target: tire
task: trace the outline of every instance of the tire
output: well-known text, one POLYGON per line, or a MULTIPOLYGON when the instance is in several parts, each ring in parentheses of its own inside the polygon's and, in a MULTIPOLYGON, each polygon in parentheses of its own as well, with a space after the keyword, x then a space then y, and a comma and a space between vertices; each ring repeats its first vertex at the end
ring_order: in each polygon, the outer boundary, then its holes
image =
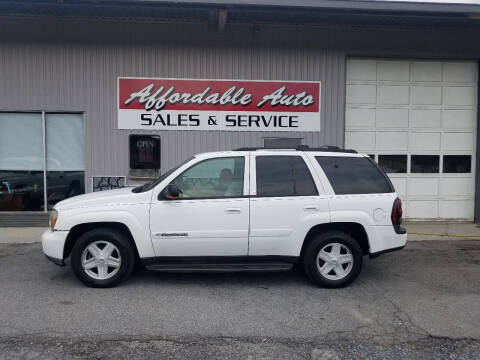
POLYGON ((351 283, 360 273, 362 266, 363 254, 361 248, 354 238, 347 234, 340 231, 328 231, 317 235, 308 243, 303 255, 303 260, 304 271, 311 280, 322 287, 333 288, 343 287, 351 283))
POLYGON ((130 241, 125 235, 120 232, 106 228, 102 228, 89 231, 78 238, 73 247, 71 254, 71 262, 73 270, 78 279, 88 286, 101 288, 112 287, 118 284, 129 277, 135 266, 135 253, 130 241))

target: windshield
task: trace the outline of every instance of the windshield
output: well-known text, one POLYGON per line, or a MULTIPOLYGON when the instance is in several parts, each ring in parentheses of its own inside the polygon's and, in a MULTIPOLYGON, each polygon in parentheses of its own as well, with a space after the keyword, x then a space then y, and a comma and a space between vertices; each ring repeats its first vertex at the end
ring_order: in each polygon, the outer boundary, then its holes
POLYGON ((156 179, 139 186, 132 189, 132 192, 137 193, 145 192, 151 190, 161 182, 172 173, 185 164, 194 158, 195 157, 191 157, 173 168, 169 170, 156 179))

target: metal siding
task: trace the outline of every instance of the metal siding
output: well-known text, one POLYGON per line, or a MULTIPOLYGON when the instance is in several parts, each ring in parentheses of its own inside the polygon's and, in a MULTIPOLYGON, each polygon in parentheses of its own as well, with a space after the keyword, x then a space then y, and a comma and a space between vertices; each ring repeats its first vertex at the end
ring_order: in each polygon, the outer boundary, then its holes
MULTIPOLYGON (((11 84, 0 88, 0 109, 7 110, 85 111, 87 179, 94 175, 115 175, 126 174, 128 170, 128 134, 146 132, 117 130, 116 98, 116 86, 117 76, 151 76, 205 78, 273 79, 298 80, 321 80, 326 78, 324 73, 319 72, 314 68, 326 61, 329 66, 321 68, 325 71, 330 67, 328 82, 332 83, 339 56, 334 54, 326 56, 322 50, 287 51, 282 49, 263 49, 259 48, 245 49, 159 46, 153 47, 98 46, 30 44, 26 45, 3 43, 0 50, 2 55, 0 66, 4 84, 11 84)), ((226 150, 243 146, 260 146, 264 136, 302 136, 309 145, 320 145, 327 138, 329 143, 341 145, 336 139, 337 127, 327 124, 326 119, 339 119, 338 106, 325 103, 325 95, 322 93, 322 134, 315 133, 229 132, 160 131, 162 143, 162 170, 167 169, 194 153, 216 150, 226 150)), ((332 94, 329 101, 338 97, 332 94)), ((334 86, 335 93, 341 86, 334 86)))
POLYGON ((356 28, 263 26, 257 35, 251 25, 229 25, 224 33, 217 32, 214 26, 195 24, 122 23, 108 22, 46 22, 29 19, 27 28, 24 20, 13 21, 2 19, 0 25, 4 31, 0 35, 0 110, 85 111, 86 137, 86 185, 89 192, 92 175, 126 175, 128 171, 128 134, 145 132, 117 130, 116 76, 133 76, 240 79, 309 80, 322 80, 321 105, 321 133, 230 132, 160 131, 162 150, 162 172, 195 153, 216 150, 226 150, 243 146, 260 146, 264 136, 303 137, 308 145, 317 146, 323 144, 344 146, 345 82, 345 59, 348 54, 429 57, 478 57, 480 52, 469 40, 478 34, 459 31, 399 30, 360 29, 356 28))

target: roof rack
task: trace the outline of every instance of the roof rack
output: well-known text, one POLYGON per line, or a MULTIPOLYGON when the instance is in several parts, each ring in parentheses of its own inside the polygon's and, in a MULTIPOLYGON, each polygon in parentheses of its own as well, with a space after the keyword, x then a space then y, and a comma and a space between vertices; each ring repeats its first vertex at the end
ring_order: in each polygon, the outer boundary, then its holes
POLYGON ((232 150, 235 151, 247 151, 270 150, 290 150, 305 151, 328 152, 356 153, 358 151, 351 149, 343 149, 336 146, 328 145, 323 145, 319 147, 310 147, 307 145, 300 145, 296 147, 277 148, 259 147, 243 147, 232 150))

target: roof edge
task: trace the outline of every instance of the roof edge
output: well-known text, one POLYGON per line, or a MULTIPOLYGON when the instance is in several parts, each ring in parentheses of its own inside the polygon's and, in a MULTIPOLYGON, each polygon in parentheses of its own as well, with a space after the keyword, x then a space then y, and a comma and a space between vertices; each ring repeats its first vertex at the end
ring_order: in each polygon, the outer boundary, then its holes
MULTIPOLYGON (((460 2, 443 2, 432 0, 409 1, 403 0, 294 0, 201 0, 101 0, 96 0, 95 3, 114 3, 163 4, 208 6, 232 8, 235 7, 249 7, 253 8, 257 7, 266 8, 270 7, 296 9, 339 9, 355 11, 384 11, 415 12, 446 13, 454 14, 457 13, 471 14, 480 13, 480 1, 467 0, 460 2)), ((80 0, 79 3, 84 2, 80 0)))

